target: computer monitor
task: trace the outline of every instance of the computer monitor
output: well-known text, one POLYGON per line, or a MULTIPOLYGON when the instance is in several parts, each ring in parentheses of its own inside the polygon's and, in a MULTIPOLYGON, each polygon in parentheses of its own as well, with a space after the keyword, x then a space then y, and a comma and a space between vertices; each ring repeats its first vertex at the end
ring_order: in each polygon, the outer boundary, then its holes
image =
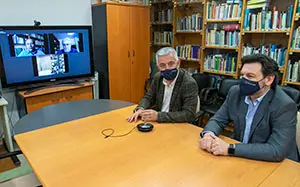
POLYGON ((1 27, 0 25, 0 72, 2 87, 4 88, 28 85, 37 83, 58 81, 59 80, 93 76, 94 72, 92 39, 91 26, 43 26, 39 27, 31 26, 1 27))

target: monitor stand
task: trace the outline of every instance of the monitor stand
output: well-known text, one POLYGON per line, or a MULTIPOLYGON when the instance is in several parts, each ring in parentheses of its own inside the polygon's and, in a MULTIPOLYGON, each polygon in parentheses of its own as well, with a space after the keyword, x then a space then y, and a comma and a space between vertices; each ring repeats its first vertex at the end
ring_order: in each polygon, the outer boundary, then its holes
POLYGON ((72 86, 84 86, 84 83, 83 83, 76 81, 69 81, 71 82, 66 82, 53 84, 49 85, 36 87, 32 88, 29 88, 26 92, 25 90, 24 95, 28 95, 37 91, 49 88, 57 87, 72 86))

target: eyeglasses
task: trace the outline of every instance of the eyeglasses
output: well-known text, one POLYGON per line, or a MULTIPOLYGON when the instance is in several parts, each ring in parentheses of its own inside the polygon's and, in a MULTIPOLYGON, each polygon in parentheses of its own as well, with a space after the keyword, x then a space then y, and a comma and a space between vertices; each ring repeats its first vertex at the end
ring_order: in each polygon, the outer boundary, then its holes
POLYGON ((171 61, 167 63, 161 63, 157 65, 161 68, 173 67, 177 64, 175 63, 177 62, 171 61))

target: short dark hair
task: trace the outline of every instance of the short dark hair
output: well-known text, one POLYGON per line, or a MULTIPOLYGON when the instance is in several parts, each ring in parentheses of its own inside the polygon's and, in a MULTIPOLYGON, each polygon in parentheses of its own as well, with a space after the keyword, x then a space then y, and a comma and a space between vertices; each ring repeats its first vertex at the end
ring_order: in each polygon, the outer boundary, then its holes
POLYGON ((241 60, 242 66, 243 68, 244 64, 256 63, 260 63, 262 67, 261 70, 262 73, 264 77, 269 76, 275 76, 274 80, 271 86, 273 88, 275 88, 277 86, 278 82, 278 72, 279 68, 277 62, 270 57, 266 55, 262 54, 253 54, 255 55, 250 55, 244 56, 241 60))

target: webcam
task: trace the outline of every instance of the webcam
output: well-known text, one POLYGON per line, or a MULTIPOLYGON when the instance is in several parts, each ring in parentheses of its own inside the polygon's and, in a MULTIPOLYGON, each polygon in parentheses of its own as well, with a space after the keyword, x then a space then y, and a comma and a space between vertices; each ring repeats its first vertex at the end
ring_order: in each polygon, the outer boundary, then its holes
POLYGON ((41 22, 36 20, 34 20, 34 25, 35 27, 39 27, 41 24, 41 22))
POLYGON ((138 130, 141 132, 148 132, 152 131, 153 127, 153 125, 149 123, 141 123, 137 125, 138 130))

